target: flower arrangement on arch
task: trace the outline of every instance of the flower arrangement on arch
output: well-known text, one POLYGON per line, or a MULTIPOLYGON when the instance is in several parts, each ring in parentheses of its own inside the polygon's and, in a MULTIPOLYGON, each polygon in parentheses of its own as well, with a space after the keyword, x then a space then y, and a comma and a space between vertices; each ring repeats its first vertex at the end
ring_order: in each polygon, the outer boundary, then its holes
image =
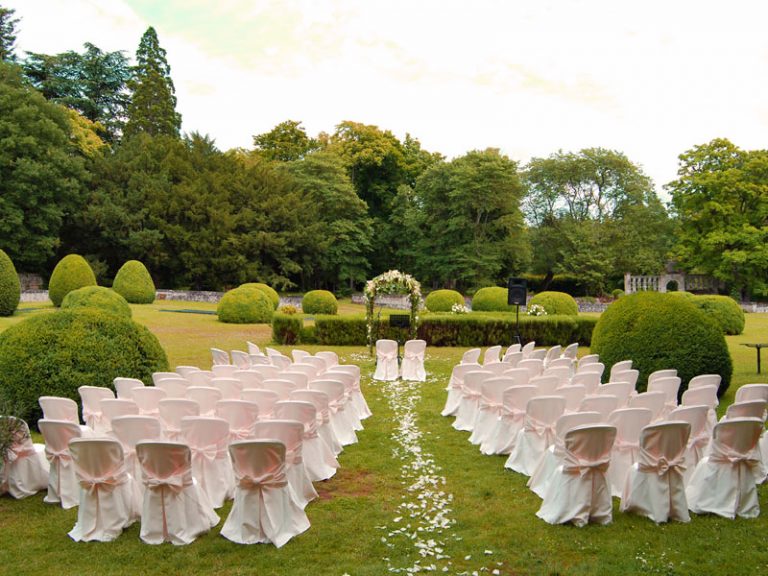
POLYGON ((366 282, 363 294, 366 304, 367 333, 370 351, 373 351, 373 312, 376 295, 406 294, 409 296, 411 321, 410 326, 410 337, 415 338, 419 319, 418 314, 422 296, 420 283, 410 275, 396 270, 389 270, 366 282))

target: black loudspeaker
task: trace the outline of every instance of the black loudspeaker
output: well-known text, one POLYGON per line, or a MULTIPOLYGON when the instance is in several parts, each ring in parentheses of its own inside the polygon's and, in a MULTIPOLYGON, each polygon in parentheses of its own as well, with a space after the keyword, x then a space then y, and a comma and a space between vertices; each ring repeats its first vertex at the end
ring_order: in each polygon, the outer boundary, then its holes
POLYGON ((509 278, 508 283, 508 305, 525 305, 527 300, 527 280, 520 278, 509 278))

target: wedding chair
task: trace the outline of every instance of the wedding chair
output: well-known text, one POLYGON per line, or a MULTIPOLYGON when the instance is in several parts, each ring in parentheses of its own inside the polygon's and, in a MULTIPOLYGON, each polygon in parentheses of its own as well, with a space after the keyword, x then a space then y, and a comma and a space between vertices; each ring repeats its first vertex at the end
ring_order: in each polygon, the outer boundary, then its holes
POLYGON ((313 356, 308 352, 303 350, 297 349, 292 349, 291 354, 294 363, 301 363, 304 359, 313 356))
POLYGON ((519 363, 523 358, 522 351, 518 351, 514 352, 507 352, 502 358, 502 364, 504 364, 507 369, 516 368, 519 363))
POLYGON ((316 412, 318 434, 328 447, 335 458, 343 451, 343 447, 336 436, 330 421, 329 397, 326 393, 319 390, 295 390, 291 395, 290 400, 309 402, 315 406, 316 412))
POLYGON ((175 378, 165 378, 158 380, 155 384, 156 387, 166 391, 166 398, 171 399, 181 399, 186 397, 186 391, 189 386, 189 381, 183 378, 175 378))
POLYGON ((80 426, 72 422, 42 419, 38 421, 38 427, 45 441, 45 455, 49 463, 49 471, 47 493, 43 501, 47 503, 60 503, 62 508, 67 509, 77 506, 79 502, 79 488, 72 463, 72 459, 68 448, 70 440, 81 437, 81 431, 80 426))
POLYGON ((666 397, 665 407, 663 413, 667 414, 673 410, 678 406, 678 397, 681 381, 680 377, 674 376, 676 377, 668 377, 658 378, 648 384, 647 389, 648 392, 660 391, 665 393, 666 397))
POLYGON ((619 407, 619 399, 615 396, 604 394, 600 395, 586 395, 582 400, 579 409, 579 411, 585 412, 595 411, 601 414, 603 422, 607 422, 610 414, 619 407))
POLYGON ((528 370, 530 379, 536 377, 542 374, 543 370, 543 360, 541 359, 533 358, 529 356, 529 357, 522 360, 517 364, 517 368, 523 368, 528 370))
POLYGON ((570 522, 580 528, 590 522, 601 524, 609 524, 612 520, 612 503, 610 489, 606 476, 606 471, 610 461, 611 450, 617 431, 613 426, 591 424, 570 429, 565 435, 563 463, 557 468, 548 485, 541 506, 535 515, 551 524, 557 524, 570 522))
POLYGON ((303 435, 303 459, 308 476, 312 482, 326 480, 334 476, 339 466, 338 460, 324 440, 319 435, 317 413, 314 403, 305 401, 291 400, 278 402, 275 407, 275 419, 282 420, 294 420, 302 423, 304 428, 303 435))
POLYGON ((140 490, 143 491, 143 485, 141 481, 141 469, 136 456, 135 448, 137 443, 143 441, 159 441, 163 439, 161 422, 158 417, 142 415, 131 415, 113 418, 112 423, 112 433, 122 446, 126 469, 137 482, 140 490))
POLYGON ((666 404, 667 397, 664 392, 643 392, 630 397, 628 407, 633 408, 647 408, 651 410, 652 414, 651 424, 662 418, 666 404))
POLYGON ((245 370, 250 369, 252 365, 251 360, 249 353, 243 351, 237 350, 230 350, 231 362, 241 370, 245 370))
POLYGON ((575 373, 574 378, 580 374, 597 374, 598 383, 602 381, 602 376, 604 372, 605 368, 604 364, 600 362, 592 362, 587 364, 579 365, 577 368, 576 375, 575 373))
POLYGON ((566 357, 561 357, 555 359, 548 363, 547 368, 557 368, 564 367, 568 369, 569 378, 571 377, 574 371, 575 363, 573 359, 566 357))
POLYGON ((625 370, 617 371, 616 373, 611 375, 610 380, 612 382, 628 382, 633 387, 631 388, 635 390, 639 376, 639 371, 635 369, 627 369, 625 370))
POLYGON ((457 430, 471 432, 479 408, 479 404, 481 393, 481 386, 484 381, 489 379, 495 377, 493 372, 485 370, 467 372, 464 376, 464 384, 462 390, 462 395, 457 412, 456 418, 453 424, 453 428, 457 430))
POLYGON ((197 482, 200 488, 207 496, 213 508, 221 508, 227 499, 232 499, 234 492, 234 476, 227 448, 229 443, 230 431, 229 423, 224 419, 213 417, 204 417, 189 416, 182 418, 181 427, 183 441, 190 448, 191 454, 192 476, 197 482))
POLYGON ((339 365, 339 358, 337 353, 333 351, 321 351, 314 354, 318 357, 321 358, 325 361, 326 365, 326 369, 328 369, 339 365))
POLYGON ((279 401, 279 397, 277 393, 273 391, 260 388, 247 388, 242 391, 240 400, 256 403, 258 407, 258 419, 263 420, 273 418, 273 413, 274 405, 279 401))
POLYGON ((422 382, 426 380, 426 372, 424 366, 426 343, 424 340, 408 340, 405 343, 401 369, 401 378, 405 380, 412 380, 422 382))
POLYGON ((554 345, 547 350, 544 359, 544 366, 548 367, 551 362, 561 357, 562 351, 562 346, 558 345, 554 345))
POLYGON ((524 359, 529 357, 531 353, 535 350, 535 341, 531 341, 522 346, 521 350, 523 353, 523 357, 524 359))
POLYGON ((542 361, 542 366, 543 368, 543 363, 547 353, 547 349, 543 348, 531 351, 525 358, 526 360, 531 359, 536 359, 542 361))
POLYGON ((712 431, 717 421, 716 407, 720 404, 717 395, 717 387, 713 385, 709 385, 691 389, 689 389, 683 392, 681 405, 686 406, 705 405, 708 407, 707 416, 707 433, 711 436, 712 431))
POLYGON ((80 425, 83 436, 89 436, 93 435, 93 430, 88 426, 80 424, 78 413, 78 406, 75 401, 69 398, 50 396, 42 396, 38 399, 38 403, 43 413, 43 418, 49 420, 60 420, 72 422, 80 425))
POLYGON ((561 386, 569 385, 572 376, 570 366, 554 365, 554 366, 550 364, 542 373, 541 377, 556 377, 558 380, 558 387, 561 386))
POLYGON ((647 380, 648 384, 659 378, 672 377, 677 377, 677 369, 660 369, 662 370, 657 370, 653 372, 649 375, 647 380))
POLYGON ((189 373, 187 376, 188 384, 189 387, 208 387, 211 385, 211 381, 215 376, 213 372, 209 371, 200 370, 198 371, 189 373))
MULTIPOLYGON (((277 378, 283 369, 273 365, 257 365, 248 370, 248 378, 258 378, 258 383, 268 378, 277 378), (254 374, 257 376, 250 376, 250 374, 254 374)), ((246 386, 250 388, 254 386, 246 386)))
POLYGON ((360 385, 361 375, 360 367, 356 365, 336 365, 326 371, 325 378, 335 378, 334 375, 341 372, 350 374, 353 376, 349 393, 349 400, 351 404, 355 409, 357 415, 360 420, 364 420, 373 415, 365 399, 360 385))
POLYGON ((578 341, 570 344, 564 349, 562 353, 562 357, 571 359, 575 361, 577 357, 578 351, 578 345, 579 347, 578 341))
MULTIPOLYGON (((338 367, 326 373, 324 379, 336 381, 342 383, 344 387, 344 398, 345 406, 344 417, 356 432, 363 430, 363 425, 354 400, 355 396, 356 378, 355 374, 349 371, 341 371, 338 367)), ((363 406, 367 409, 367 403, 363 406)))
MULTIPOLYGON (((275 354, 268 357, 268 359, 272 366, 276 368, 280 371, 285 370, 293 365, 290 358, 281 354, 275 354)), ((253 359, 252 364, 253 366, 253 359)))
POLYGON ((216 348, 212 348, 210 349, 212 356, 212 362, 213 366, 222 365, 230 365, 230 358, 228 352, 224 350, 216 348))
POLYGON ((615 382, 622 381, 621 379, 616 377, 617 374, 624 371, 632 369, 632 360, 625 360, 614 363, 612 366, 609 373, 609 382, 615 382))
POLYGON ((515 353, 522 352, 522 347, 520 343, 513 343, 508 347, 504 353, 504 356, 515 353))
POLYGON ((350 421, 346 415, 346 405, 344 384, 336 380, 323 379, 312 382, 308 385, 310 390, 317 390, 325 393, 328 398, 329 416, 334 435, 338 440, 342 446, 357 443, 358 439, 354 429, 350 421))
POLYGON ((467 372, 482 370, 482 367, 476 363, 462 363, 454 366, 448 385, 445 389, 448 392, 445 405, 441 413, 442 416, 456 416, 461 400, 462 394, 462 390, 464 386, 464 377, 467 372))
POLYGON ((8 436, 9 444, 0 461, 0 495, 8 492, 12 498, 19 499, 29 497, 48 487, 49 483, 49 464, 46 459, 44 446, 32 442, 28 426, 24 420, 11 416, 0 416, 0 426, 8 436))
POLYGON ((559 387, 568 385, 568 378, 561 378, 559 375, 555 374, 546 375, 545 371, 545 375, 534 377, 529 380, 528 384, 535 386, 539 392, 539 395, 553 395, 555 390, 559 387))
POLYGON ((186 390, 186 397, 191 400, 196 401, 200 407, 200 416, 205 417, 213 417, 215 414, 216 403, 223 398, 222 393, 218 388, 213 387, 191 386, 186 390))
POLYGON ((618 430, 612 450, 610 466, 607 472, 612 496, 620 497, 624 489, 626 476, 629 470, 637 461, 640 448, 640 437, 643 429, 651 423, 652 413, 648 408, 622 408, 614 411, 609 415, 608 423, 618 430))
POLYGON ((154 372, 152 375, 153 385, 157 386, 158 381, 170 378, 176 379, 181 377, 177 372, 160 372, 154 372))
POLYGON ((696 514, 709 513, 732 519, 736 517, 753 518, 758 516, 760 511, 756 484, 760 470, 760 462, 756 453, 757 444, 763 429, 763 423, 758 419, 743 418, 721 421, 715 426, 708 456, 699 461, 690 479, 686 492, 689 509, 696 514))
POLYGON ((747 384, 742 386, 736 390, 735 401, 738 402, 750 400, 762 399, 768 401, 768 384, 757 383, 755 384, 747 384))
POLYGON ((398 379, 398 361, 397 357, 398 351, 398 343, 393 340, 381 339, 376 341, 376 367, 372 379, 389 381, 398 379))
POLYGON ((684 522, 690 521, 685 491, 685 485, 683 472, 686 449, 690 433, 690 424, 682 421, 670 421, 647 426, 641 432, 638 461, 629 469, 621 497, 620 511, 643 515, 658 523, 674 520, 684 522))
POLYGON ((127 471, 121 444, 117 440, 101 438, 97 439, 74 438, 69 444, 69 450, 80 487, 79 494, 79 505, 76 524, 68 534, 74 541, 111 541, 119 537, 124 529, 139 520, 141 495, 137 483, 127 471))
POLYGON ((200 405, 194 400, 183 398, 167 398, 159 401, 158 405, 159 409, 159 419, 163 428, 163 436, 168 440, 174 442, 183 440, 181 425, 182 418, 189 416, 200 416, 200 405))
POLYGON ((460 364, 479 364, 479 359, 482 352, 480 348, 473 348, 464 352, 461 359, 460 364))
POLYGON ((570 385, 557 388, 552 394, 565 397, 566 402, 564 414, 579 412, 581 402, 586 395, 586 388, 582 385, 570 385))
POLYGON ((220 400, 216 406, 216 417, 223 419, 229 423, 229 442, 253 439, 255 432, 255 426, 259 418, 259 408, 258 404, 244 400, 228 400, 220 400))
POLYGON ((759 419, 765 423, 766 419, 766 407, 768 404, 765 400, 760 399, 756 400, 749 400, 740 402, 736 402, 727 407, 726 413, 723 417, 724 420, 739 418, 755 418, 759 419))
POLYGON ((496 345, 495 346, 491 346, 486 349, 483 355, 482 365, 486 366, 491 364, 500 362, 500 358, 502 346, 496 345))
POLYGON ((278 394, 279 400, 287 400, 289 397, 291 392, 299 388, 294 381, 280 378, 276 378, 274 379, 266 379, 261 383, 261 388, 273 391, 278 394))
POLYGON ((142 507, 140 537, 142 541, 148 544, 158 544, 169 542, 175 545, 185 545, 191 543, 200 535, 208 531, 219 522, 219 518, 215 512, 208 498, 195 481, 192 474, 191 450, 187 445, 174 442, 139 442, 136 446, 136 452, 142 471, 142 481, 145 486, 142 507))
POLYGON ((579 372, 582 367, 590 364, 599 363, 599 354, 588 354, 583 356, 577 360, 577 372, 579 372))
POLYGON ((617 409, 626 407, 630 397, 634 391, 634 387, 630 383, 618 381, 599 385, 597 388, 597 395, 608 395, 617 397, 618 401, 617 409))
POLYGON ((264 355, 259 346, 251 341, 247 341, 247 352, 252 355, 264 355))
POLYGON ((499 454, 510 454, 515 444, 518 433, 523 427, 528 401, 539 393, 535 386, 526 385, 524 386, 515 386, 505 389, 502 394, 502 402, 501 417, 497 420, 495 428, 481 445, 481 453, 488 455, 499 454))
POLYGON ((510 378, 515 386, 524 385, 529 385, 531 378, 529 369, 516 367, 514 368, 505 370, 502 374, 503 378, 504 377, 510 378))
POLYGON ((281 442, 266 440, 234 442, 228 447, 234 469, 236 484, 233 506, 221 531, 221 535, 231 541, 242 544, 271 543, 279 548, 286 544, 290 539, 307 530, 311 526, 305 513, 290 496, 286 470, 286 447, 281 442))
POLYGON ((683 421, 688 423, 691 428, 685 454, 685 469, 683 473, 686 487, 694 470, 698 462, 706 455, 711 438, 711 430, 708 425, 708 414, 709 408, 705 405, 691 405, 689 406, 680 406, 667 415, 667 421, 683 421))
POLYGON ((132 389, 138 387, 144 387, 145 385, 142 380, 134 378, 120 377, 113 378, 113 384, 118 399, 127 399, 132 400, 132 389))
POLYGON ((281 372, 276 379, 283 380, 287 380, 293 383, 295 389, 308 389, 309 377, 305 373, 301 372, 295 372, 288 369, 288 370, 281 372))
MULTIPOLYGON (((260 388, 264 379, 277 377, 279 370, 271 365, 267 366, 256 367, 248 370, 235 370, 230 376, 222 377, 216 377, 215 380, 222 378, 232 380, 236 380, 241 383, 240 389, 251 388, 260 388)), ((216 384, 212 381, 214 385, 216 384)))
POLYGON ((102 432, 109 435, 112 431, 112 427, 111 423, 114 418, 122 416, 133 415, 139 415, 139 410, 138 405, 132 400, 108 398, 100 400, 100 408, 103 416, 102 425, 102 432))
POLYGON ((563 414, 565 407, 565 399, 560 396, 536 396, 529 400, 526 407, 526 413, 523 428, 519 431, 512 451, 504 466, 517 472, 530 476, 534 471, 539 459, 555 439, 555 426, 558 418, 563 414))
POLYGON ((111 389, 107 388, 90 386, 81 386, 77 389, 81 399, 82 411, 82 417, 84 424, 96 433, 101 433, 106 431, 103 415, 99 404, 102 399, 114 399, 115 396, 111 389))
MULTIPOLYGON (((249 387, 240 379, 236 377, 226 378, 220 378, 218 377, 211 380, 210 386, 217 389, 221 395, 221 399, 231 399, 233 400, 240 399, 244 388, 249 387)), ((259 388, 263 387, 260 383, 264 380, 257 380, 259 381, 251 386, 259 388)))
POLYGON ((219 377, 230 378, 234 377, 234 373, 238 370, 237 366, 233 364, 215 364, 210 368, 214 375, 214 378, 219 377))
POLYGON ((580 385, 585 387, 586 393, 591 395, 597 393, 597 390, 601 383, 601 375, 595 372, 583 372, 579 373, 577 372, 571 379, 571 385, 580 385))
POLYGON ((719 388, 722 378, 720 374, 704 374, 695 376, 688 382, 688 389, 694 389, 703 386, 713 385, 719 388))
POLYGON ((175 371, 177 375, 183 378, 186 378, 188 374, 193 372, 197 372, 201 370, 198 366, 184 365, 180 365, 175 367, 175 371))
POLYGON ((167 393, 164 389, 153 386, 146 386, 144 387, 138 387, 131 390, 133 401, 137 404, 140 415, 159 417, 159 401, 167 397, 167 393))
POLYGON ((480 446, 493 431, 502 413, 502 398, 504 390, 513 385, 513 379, 506 377, 490 378, 481 383, 480 392, 479 406, 473 426, 473 430, 469 440, 472 444, 480 446))

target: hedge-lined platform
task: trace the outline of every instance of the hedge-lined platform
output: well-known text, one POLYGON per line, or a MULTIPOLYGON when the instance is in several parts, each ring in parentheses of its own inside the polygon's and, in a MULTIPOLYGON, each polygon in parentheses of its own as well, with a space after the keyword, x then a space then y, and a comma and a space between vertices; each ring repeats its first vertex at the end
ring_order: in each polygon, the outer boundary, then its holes
MULTIPOLYGON (((418 328, 418 338, 423 339, 431 346, 473 346, 508 345, 512 343, 515 335, 515 314, 500 314, 492 315, 468 314, 464 315, 430 315, 421 317, 418 328)), ((367 329, 365 317, 361 315, 332 316, 320 315, 314 317, 314 323, 305 322, 305 316, 276 313, 273 318, 272 327, 273 341, 280 344, 365 345, 367 341, 367 329)), ((520 333, 524 341, 534 340, 538 345, 549 346, 557 344, 564 345, 575 342, 588 346, 591 342, 591 335, 598 318, 586 316, 548 316, 538 317, 520 316, 520 333)), ((389 326, 388 316, 382 316, 381 321, 374 322, 373 339, 388 338, 403 341, 408 338, 406 329, 393 328, 389 326)))

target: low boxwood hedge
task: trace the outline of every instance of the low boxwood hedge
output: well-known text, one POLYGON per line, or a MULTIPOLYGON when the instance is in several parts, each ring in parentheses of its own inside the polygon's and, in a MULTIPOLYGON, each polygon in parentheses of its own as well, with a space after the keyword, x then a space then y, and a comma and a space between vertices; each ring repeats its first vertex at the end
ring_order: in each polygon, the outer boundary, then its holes
POLYGON ((501 287, 486 287, 478 290, 473 297, 472 302, 472 311, 484 311, 501 312, 514 311, 516 307, 507 305, 508 297, 508 289, 501 287))
POLYGON ((429 293, 425 300, 425 307, 431 312, 451 312, 454 305, 464 305, 465 302, 463 297, 458 291, 446 289, 441 289, 429 293))
MULTIPOLYGON (((422 316, 418 329, 418 337, 433 346, 469 346, 508 345, 512 343, 515 333, 515 318, 514 314, 484 315, 474 314, 450 315, 431 314, 422 316)), ((286 344, 303 343, 314 343, 324 345, 365 345, 367 341, 367 325, 364 315, 316 316, 314 326, 305 327, 301 318, 294 315, 284 315, 277 313, 273 320, 273 338, 276 343, 286 344)), ((550 346, 555 344, 566 345, 576 341, 586 346, 590 344, 592 331, 597 321, 596 317, 582 316, 554 316, 534 317, 520 316, 520 330, 522 339, 526 341, 535 340, 538 345, 550 346)), ((380 324, 374 324, 374 337, 404 340, 408 337, 407 330, 390 327, 386 315, 380 324)))

